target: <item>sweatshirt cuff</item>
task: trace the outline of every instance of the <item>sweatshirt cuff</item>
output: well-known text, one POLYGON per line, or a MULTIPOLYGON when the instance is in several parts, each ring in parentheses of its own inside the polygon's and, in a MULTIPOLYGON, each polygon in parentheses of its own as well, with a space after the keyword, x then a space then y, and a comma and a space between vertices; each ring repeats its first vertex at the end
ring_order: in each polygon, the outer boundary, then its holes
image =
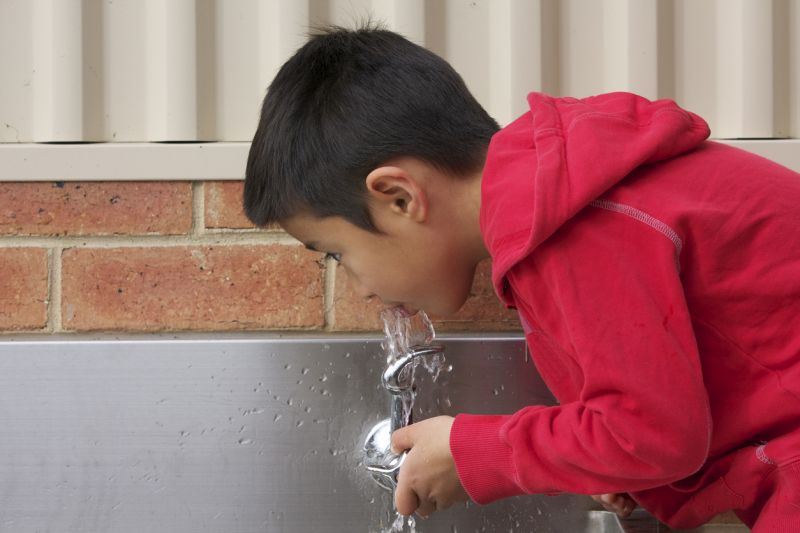
POLYGON ((486 504, 496 500, 525 493, 517 484, 511 447, 507 445, 501 437, 502 428, 509 417, 496 415, 480 415, 458 414, 455 419, 450 434, 450 447, 460 481, 470 498, 477 503, 486 504))

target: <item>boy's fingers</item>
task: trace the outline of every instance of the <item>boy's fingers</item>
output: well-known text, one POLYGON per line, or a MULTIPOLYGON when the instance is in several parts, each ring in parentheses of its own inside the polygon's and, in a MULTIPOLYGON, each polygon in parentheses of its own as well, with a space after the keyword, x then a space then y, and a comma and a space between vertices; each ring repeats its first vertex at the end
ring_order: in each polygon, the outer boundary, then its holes
POLYGON ((419 506, 419 500, 415 492, 404 484, 399 483, 395 491, 395 507, 398 513, 405 516, 408 516, 415 512, 419 506))
POLYGON ((427 501, 422 501, 416 511, 417 515, 423 518, 427 518, 437 510, 436 506, 433 502, 427 501))
POLYGON ((608 493, 606 494, 590 496, 596 501, 602 504, 606 510, 614 512, 623 517, 629 516, 636 507, 635 501, 626 494, 620 493, 608 493))
POLYGON ((413 447, 413 431, 412 426, 408 426, 401 428, 394 431, 391 436, 391 449, 393 453, 398 454, 413 447))

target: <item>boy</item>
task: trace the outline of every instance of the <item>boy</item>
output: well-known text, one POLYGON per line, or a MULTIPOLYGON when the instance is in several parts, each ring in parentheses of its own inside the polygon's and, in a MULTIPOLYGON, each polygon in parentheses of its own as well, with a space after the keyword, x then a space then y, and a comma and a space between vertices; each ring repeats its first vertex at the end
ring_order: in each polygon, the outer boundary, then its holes
POLYGON ((245 213, 259 226, 274 221, 307 246, 339 260, 363 296, 378 296, 387 305, 426 310, 441 315, 455 312, 467 299, 477 263, 491 256, 493 284, 503 303, 518 310, 535 365, 561 404, 529 407, 511 415, 439 417, 419 422, 392 435, 395 450, 409 450, 394 498, 400 513, 426 515, 469 497, 480 504, 517 494, 567 492, 592 494, 623 515, 637 502, 674 527, 693 527, 730 508, 755 531, 800 531, 800 176, 786 168, 730 147, 706 141, 709 132, 705 121, 667 101, 651 102, 631 94, 616 93, 578 100, 529 94, 530 111, 501 131, 445 61, 391 32, 369 28, 355 31, 335 29, 314 36, 284 65, 269 88, 248 160, 244 198, 245 213))

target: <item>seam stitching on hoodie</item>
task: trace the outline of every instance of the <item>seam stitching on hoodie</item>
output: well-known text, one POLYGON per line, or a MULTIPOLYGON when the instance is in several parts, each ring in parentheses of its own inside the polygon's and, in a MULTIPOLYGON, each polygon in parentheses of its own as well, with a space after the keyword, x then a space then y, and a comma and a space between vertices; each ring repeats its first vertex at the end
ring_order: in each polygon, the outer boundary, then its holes
POLYGON ((646 127, 652 125, 655 120, 664 114, 673 114, 679 117, 689 124, 690 129, 704 129, 705 126, 694 124, 691 119, 691 117, 685 110, 670 108, 664 108, 655 110, 647 122, 638 122, 629 118, 599 111, 588 111, 576 116, 572 121, 567 130, 568 134, 576 125, 584 120, 595 117, 600 117, 606 119, 627 123, 638 128, 646 127))
POLYGON ((606 200, 599 199, 591 202, 591 206, 623 214, 648 225, 658 231, 671 240, 676 248, 677 256, 680 256, 683 244, 681 238, 672 228, 662 221, 642 211, 628 205, 618 203, 606 200))
POLYGON ((769 465, 774 465, 775 463, 766 455, 765 448, 766 444, 762 444, 756 448, 756 457, 762 462, 769 465))

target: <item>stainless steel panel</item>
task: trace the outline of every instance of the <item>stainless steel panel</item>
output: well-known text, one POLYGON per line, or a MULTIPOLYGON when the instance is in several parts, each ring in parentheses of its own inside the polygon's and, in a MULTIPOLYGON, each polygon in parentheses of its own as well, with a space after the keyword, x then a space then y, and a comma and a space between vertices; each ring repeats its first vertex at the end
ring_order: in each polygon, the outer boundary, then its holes
MULTIPOLYGON (((378 380, 385 363, 377 338, 356 337, 197 335, 178 337, 81 338, 57 337, 5 339, 0 347, 0 531, 205 532, 378 532, 392 521, 390 496, 373 484, 360 462, 360 449, 368 429, 387 414, 387 397, 378 380)), ((524 342, 518 337, 468 338, 442 338, 452 369, 435 386, 424 376, 419 383, 417 420, 436 414, 512 412, 525 404, 550 401, 550 396, 524 354, 524 342)), ((419 532, 514 531, 571 532, 586 530, 589 498, 571 496, 514 498, 489 506, 458 506, 417 524, 419 532)))
POLYGON ((590 533, 711 533, 746 533, 750 531, 744 524, 726 523, 709 523, 699 527, 687 530, 672 529, 661 523, 643 509, 637 508, 628 518, 620 518, 614 512, 595 510, 589 511, 589 521, 586 531, 590 533))

